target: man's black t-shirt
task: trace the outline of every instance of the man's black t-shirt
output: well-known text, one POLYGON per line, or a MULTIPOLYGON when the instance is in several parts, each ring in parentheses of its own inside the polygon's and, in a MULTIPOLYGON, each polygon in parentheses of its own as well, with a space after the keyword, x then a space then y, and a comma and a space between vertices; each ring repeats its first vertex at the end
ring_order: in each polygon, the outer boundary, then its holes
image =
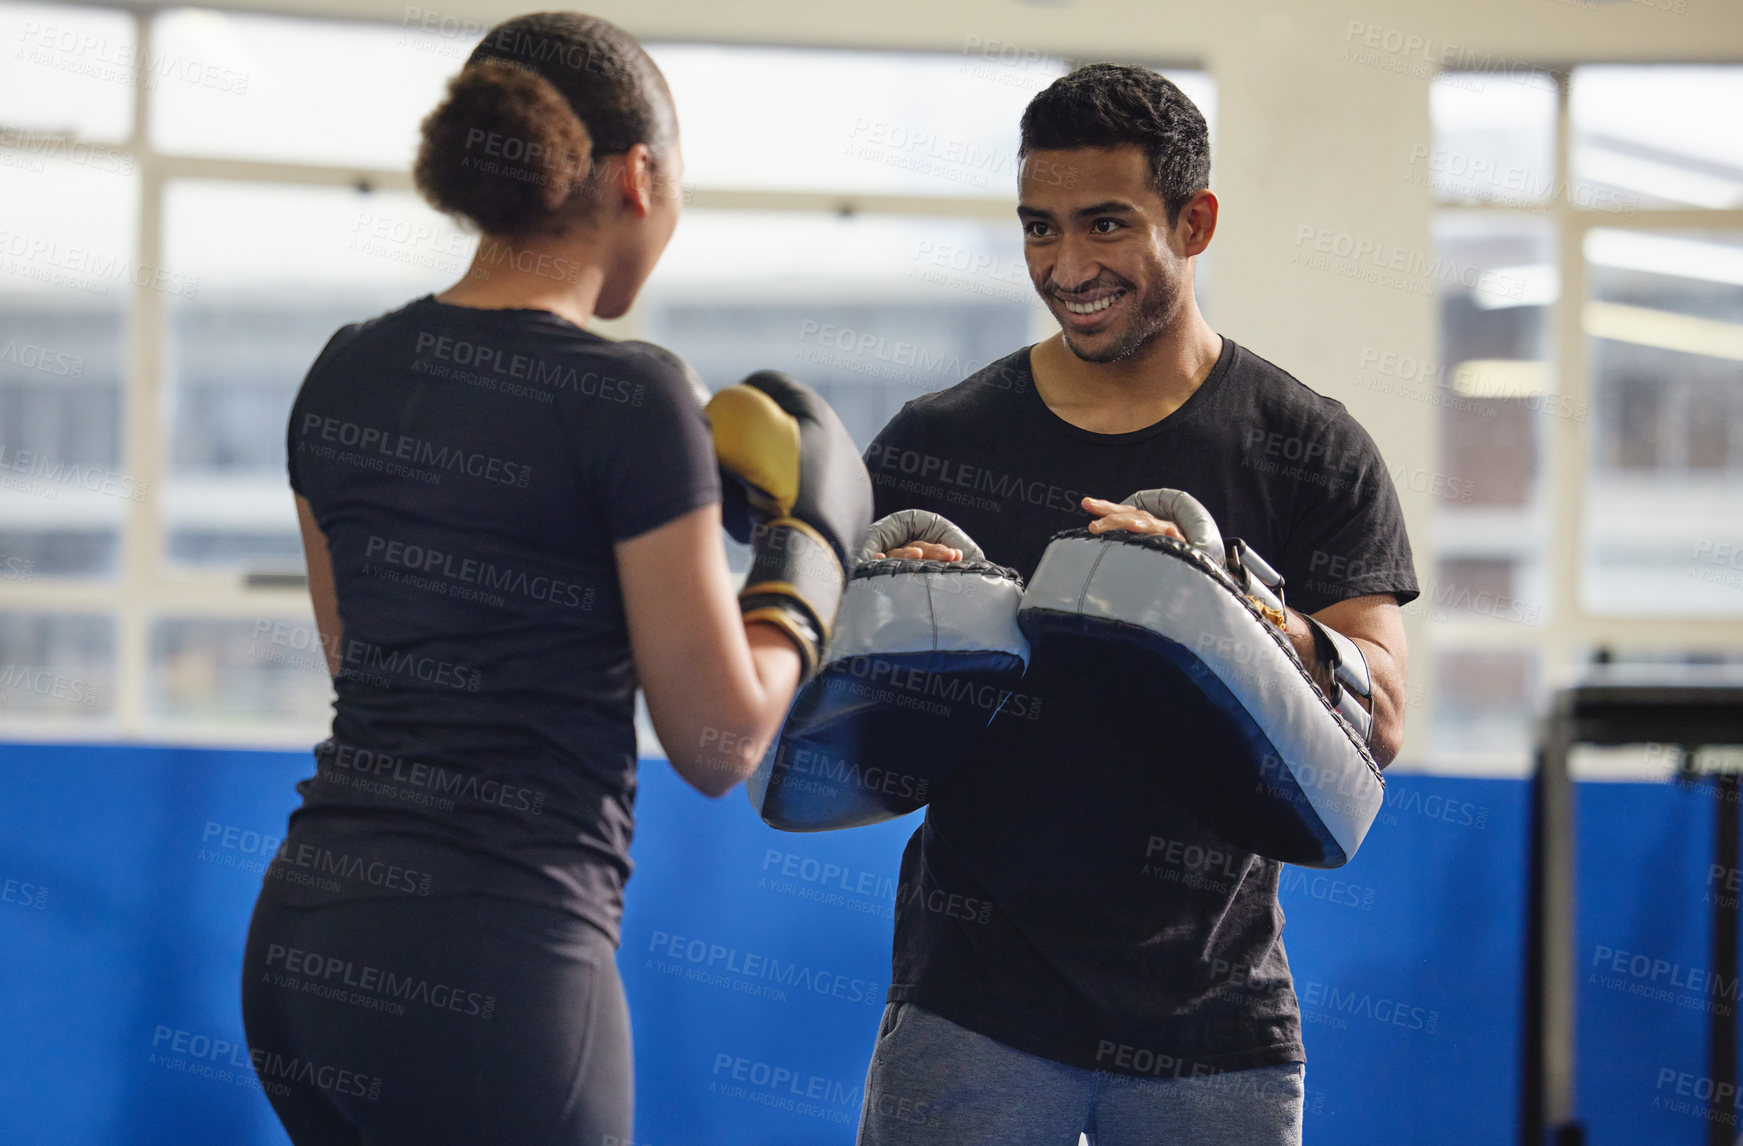
MULTIPOLYGON (((1152 1078, 1304 1061, 1299 1014, 1281 938, 1280 864, 1231 847, 1188 815, 1126 745, 1134 730, 1167 745, 1171 731, 1148 726, 1145 712, 1090 707, 1109 690, 1092 680, 1066 679, 1039 658, 951 780, 939 787, 902 859, 890 1002, 910 1002, 1009 1045, 1068 1065, 1152 1078)), ((1083 495, 1118 500, 1146 488, 1182 488, 1211 510, 1225 537, 1242 537, 1286 577, 1288 603, 1310 613, 1345 598, 1390 592, 1403 604, 1418 595, 1411 554, 1393 483, 1372 440, 1341 406, 1225 338, 1219 359, 1199 390, 1163 421, 1127 434, 1098 434, 1072 425, 1050 411, 1035 388, 1027 348, 989 366, 953 388, 908 402, 866 451, 879 516, 903 508, 934 509, 959 525, 995 560, 1030 577, 1052 535, 1087 523, 1083 495)))
POLYGON ((410 894, 485 894, 525 900, 577 913, 617 938, 633 822, 635 677, 612 545, 719 499, 718 478, 701 399, 678 364, 650 346, 607 340, 547 311, 459 308, 425 296, 390 314, 339 330, 313 365, 293 406, 288 432, 290 485, 307 499, 329 547, 343 635, 332 738, 316 748, 316 774, 297 786, 303 798, 265 885, 280 897, 304 903, 410 894))

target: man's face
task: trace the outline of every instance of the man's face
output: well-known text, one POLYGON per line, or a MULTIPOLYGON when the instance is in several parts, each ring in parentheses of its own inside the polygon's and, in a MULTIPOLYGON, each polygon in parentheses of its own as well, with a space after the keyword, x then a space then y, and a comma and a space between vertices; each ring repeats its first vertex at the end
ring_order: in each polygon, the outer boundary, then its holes
POLYGON ((1137 352, 1171 325, 1191 290, 1190 265, 1179 233, 1189 230, 1184 211, 1177 227, 1169 224, 1164 200, 1149 186, 1150 167, 1143 148, 1137 145, 1030 152, 1020 177, 1018 215, 1024 229, 1026 259, 1032 283, 1061 326, 1066 347, 1086 362, 1112 362, 1137 352))

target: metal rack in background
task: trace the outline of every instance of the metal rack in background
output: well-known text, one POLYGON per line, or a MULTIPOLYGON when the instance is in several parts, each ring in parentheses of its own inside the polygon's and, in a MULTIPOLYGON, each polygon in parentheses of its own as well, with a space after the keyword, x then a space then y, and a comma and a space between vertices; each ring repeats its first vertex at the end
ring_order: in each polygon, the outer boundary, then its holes
MULTIPOLYGON (((1584 1146, 1585 1130, 1575 1116, 1575 887, 1574 794, 1568 761, 1574 746, 1670 745, 1682 749, 1681 779, 1693 783, 1706 780, 1691 771, 1697 748, 1743 745, 1743 678, 1733 666, 1598 667, 1583 680, 1556 693, 1540 725, 1531 795, 1521 1146, 1584 1146)), ((1737 1082, 1737 1019, 1734 1006, 1708 1010, 1708 1070, 1713 1083, 1707 1122, 1707 1146, 1732 1146, 1738 1130, 1723 1107, 1722 1084, 1737 1082)), ((1726 771, 1709 777, 1717 787, 1713 862, 1731 871, 1739 867, 1739 775, 1726 771)), ((1736 975, 1738 968, 1738 896, 1714 895, 1713 899, 1711 954, 1713 972, 1736 975)))

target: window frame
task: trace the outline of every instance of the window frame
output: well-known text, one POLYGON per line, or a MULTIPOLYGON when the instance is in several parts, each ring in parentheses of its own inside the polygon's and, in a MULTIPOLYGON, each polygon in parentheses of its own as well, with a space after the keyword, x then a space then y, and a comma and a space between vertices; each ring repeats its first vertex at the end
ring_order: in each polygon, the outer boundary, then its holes
MULTIPOLYGON (((1550 526, 1546 549, 1548 605, 1542 625, 1522 626, 1491 618, 1457 616, 1429 629, 1428 646, 1413 656, 1413 675, 1441 649, 1529 651, 1536 654, 1539 703, 1600 649, 1732 653, 1743 645, 1743 618, 1587 613, 1581 601, 1587 480, 1595 461, 1591 421, 1556 416, 1541 439, 1545 506, 1550 526)), ((1743 209, 1639 207, 1630 215, 1572 202, 1574 133, 1571 98, 1576 62, 1541 66, 1556 88, 1554 193, 1541 210, 1552 226, 1561 288, 1549 321, 1557 396, 1594 411, 1594 378, 1582 311, 1590 295, 1584 252, 1586 234, 1594 228, 1651 232, 1678 230, 1743 230, 1743 209)), ((1421 760, 1444 772, 1518 774, 1530 761, 1511 754, 1437 755, 1425 749, 1421 760)), ((1519 205, 1488 201, 1448 202, 1433 198, 1431 212, 1519 214, 1519 205)), ((1429 686, 1411 719, 1426 729, 1434 722, 1434 690, 1429 686)), ((1696 62, 1602 60, 1603 66, 1679 67, 1696 62)), ((1440 561, 1438 545, 1429 560, 1440 561)))
MULTIPOLYGON (((8 583, 6 609, 22 613, 75 613, 113 618, 116 632, 114 709, 108 717, 76 721, 0 714, 0 738, 20 741, 115 740, 218 746, 301 749, 309 744, 309 733, 284 724, 170 720, 148 710, 151 630, 158 619, 188 617, 313 620, 307 590, 276 576, 251 580, 245 572, 172 564, 167 557, 167 534, 156 495, 169 473, 168 308, 163 293, 136 284, 129 295, 121 404, 120 470, 148 483, 154 495, 128 504, 121 528, 118 563, 114 576, 99 578, 46 578, 8 583)), ((122 143, 89 145, 97 151, 131 158, 138 173, 137 261, 142 265, 163 265, 165 188, 171 180, 202 180, 416 192, 410 171, 339 165, 188 156, 158 152, 151 141, 149 76, 135 69, 132 130, 122 143)), ((1011 197, 943 196, 685 187, 685 205, 695 208, 1012 221, 1011 197)), ((136 58, 151 58, 154 20, 161 12, 190 5, 154 5, 118 9, 105 3, 78 6, 125 12, 134 22, 136 58)), ((268 9, 245 13, 324 23, 393 27, 392 22, 368 17, 314 16, 268 9)), ((635 308, 624 319, 599 324, 612 337, 633 338, 641 334, 643 315, 635 308)), ((851 50, 950 56, 950 50, 855 44, 851 50)), ((1208 72, 1202 64, 1170 61, 1156 68, 1208 72)), ((842 48, 837 45, 792 42, 758 47, 842 48)), ((737 47, 730 40, 649 40, 737 47)), ((0 137, 0 150, 16 146, 0 137)))

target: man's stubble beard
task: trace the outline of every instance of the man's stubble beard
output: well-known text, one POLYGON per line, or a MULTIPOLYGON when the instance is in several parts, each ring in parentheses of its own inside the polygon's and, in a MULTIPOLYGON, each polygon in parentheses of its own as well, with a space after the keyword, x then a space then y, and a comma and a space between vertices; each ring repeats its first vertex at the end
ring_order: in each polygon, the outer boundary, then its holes
POLYGON ((1063 341, 1069 350, 1082 361, 1100 364, 1115 362, 1137 353, 1167 331, 1176 315, 1180 293, 1171 282, 1160 277, 1151 291, 1138 295, 1133 316, 1124 335, 1107 349, 1091 353, 1078 345, 1069 330, 1062 328, 1063 341))

